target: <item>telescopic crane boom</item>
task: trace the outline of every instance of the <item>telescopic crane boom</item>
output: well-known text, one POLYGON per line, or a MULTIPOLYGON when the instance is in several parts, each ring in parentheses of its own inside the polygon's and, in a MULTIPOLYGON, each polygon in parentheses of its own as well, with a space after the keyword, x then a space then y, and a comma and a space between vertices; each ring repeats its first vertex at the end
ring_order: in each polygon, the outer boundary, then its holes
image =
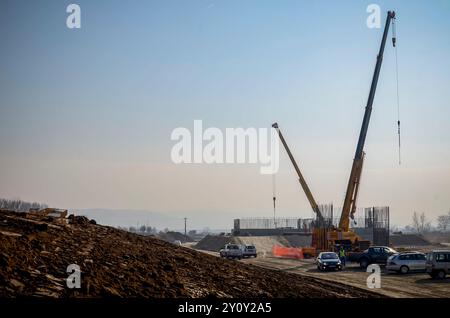
MULTIPOLYGON (((354 220, 354 215, 356 208, 356 203, 365 153, 364 152, 364 146, 370 120, 374 98, 376 90, 381 67, 382 63, 384 50, 389 29, 391 23, 395 17, 395 11, 388 11, 385 27, 378 55, 368 99, 364 115, 357 146, 351 172, 348 184, 340 221, 339 225, 339 229, 343 231, 348 231, 349 229, 350 218, 354 220)), ((396 39, 394 36, 392 40, 394 48, 396 43, 396 39)))
POLYGON ((311 206, 313 211, 316 213, 317 217, 319 220, 323 220, 323 217, 321 212, 303 176, 290 150, 286 142, 282 133, 281 132, 277 123, 273 123, 272 127, 277 130, 280 139, 298 175, 299 181, 304 191, 311 206))

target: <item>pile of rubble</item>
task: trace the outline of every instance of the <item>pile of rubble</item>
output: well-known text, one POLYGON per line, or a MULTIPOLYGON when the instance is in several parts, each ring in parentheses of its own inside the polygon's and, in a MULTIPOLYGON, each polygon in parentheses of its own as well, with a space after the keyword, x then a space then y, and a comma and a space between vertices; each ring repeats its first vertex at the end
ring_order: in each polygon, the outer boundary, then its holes
POLYGON ((362 289, 353 288, 340 284, 278 271, 269 270, 233 261, 225 260, 186 248, 177 246, 152 237, 146 237, 109 227, 97 225, 87 219, 73 216, 68 218, 68 222, 55 222, 46 216, 41 219, 27 217, 28 214, 0 211, 0 297, 32 296, 37 297, 203 297, 211 296, 216 297, 375 297, 379 295, 362 289), (68 288, 67 279, 72 273, 67 273, 67 267, 72 264, 79 265, 81 272, 81 288, 68 288))

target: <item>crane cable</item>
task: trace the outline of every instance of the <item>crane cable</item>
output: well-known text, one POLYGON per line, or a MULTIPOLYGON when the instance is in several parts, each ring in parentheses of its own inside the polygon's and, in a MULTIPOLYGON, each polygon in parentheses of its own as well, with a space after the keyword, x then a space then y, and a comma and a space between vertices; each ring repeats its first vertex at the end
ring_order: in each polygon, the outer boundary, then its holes
POLYGON ((400 109, 399 88, 399 77, 398 64, 397 43, 396 30, 395 17, 392 21, 392 41, 395 53, 396 75, 396 87, 397 109, 397 125, 398 131, 397 129, 398 137, 398 147, 399 165, 401 165, 401 140, 400 119, 400 109))
POLYGON ((276 228, 276 174, 274 173, 273 172, 272 177, 273 195, 273 215, 274 225, 276 228))
MULTIPOLYGON (((276 220, 276 199, 277 195, 276 188, 276 172, 272 172, 272 185, 273 203, 273 220, 275 229, 277 227, 276 220)), ((276 138, 272 133, 271 135, 272 149, 274 149, 273 145, 275 142, 274 138, 276 138)), ((273 129, 275 128, 270 128, 273 129)))

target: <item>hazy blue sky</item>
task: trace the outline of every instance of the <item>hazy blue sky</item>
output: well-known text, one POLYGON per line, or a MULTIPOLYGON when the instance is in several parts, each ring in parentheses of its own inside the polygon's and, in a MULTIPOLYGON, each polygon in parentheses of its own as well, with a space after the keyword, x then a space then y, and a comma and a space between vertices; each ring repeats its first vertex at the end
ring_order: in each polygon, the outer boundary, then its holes
MULTIPOLYGON (((3 1, 0 5, 0 196, 47 202, 56 207, 143 209, 174 215, 209 216, 209 222, 197 226, 224 227, 219 221, 231 222, 233 216, 271 216, 272 177, 259 175, 258 166, 228 165, 175 165, 170 162, 171 130, 180 126, 191 128, 195 119, 202 119, 207 127, 268 127, 274 121, 278 121, 318 201, 342 204, 382 32, 366 27, 366 6, 375 2, 382 7, 384 27, 385 10, 397 10, 397 22, 403 153, 403 165, 397 163, 394 54, 391 45, 387 45, 365 149, 367 153, 358 206, 390 205, 392 223, 408 223, 414 210, 427 212, 431 219, 450 209, 450 1, 232 1, 195 0, 189 1, 3 1), (70 2, 81 5, 82 28, 74 31, 66 27, 66 7, 70 2)), ((280 171, 277 177, 279 215, 307 217, 311 215, 308 203, 298 184, 292 167, 283 152, 280 171)))

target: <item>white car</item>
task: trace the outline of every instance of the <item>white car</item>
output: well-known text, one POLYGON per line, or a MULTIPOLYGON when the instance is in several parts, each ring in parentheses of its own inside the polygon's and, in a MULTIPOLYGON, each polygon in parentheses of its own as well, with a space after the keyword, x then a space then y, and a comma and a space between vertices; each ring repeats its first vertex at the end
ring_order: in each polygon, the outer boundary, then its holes
POLYGON ((386 268, 388 271, 392 271, 403 274, 406 274, 410 272, 426 272, 426 255, 422 253, 418 252, 404 252, 402 253, 394 254, 388 258, 386 268))

